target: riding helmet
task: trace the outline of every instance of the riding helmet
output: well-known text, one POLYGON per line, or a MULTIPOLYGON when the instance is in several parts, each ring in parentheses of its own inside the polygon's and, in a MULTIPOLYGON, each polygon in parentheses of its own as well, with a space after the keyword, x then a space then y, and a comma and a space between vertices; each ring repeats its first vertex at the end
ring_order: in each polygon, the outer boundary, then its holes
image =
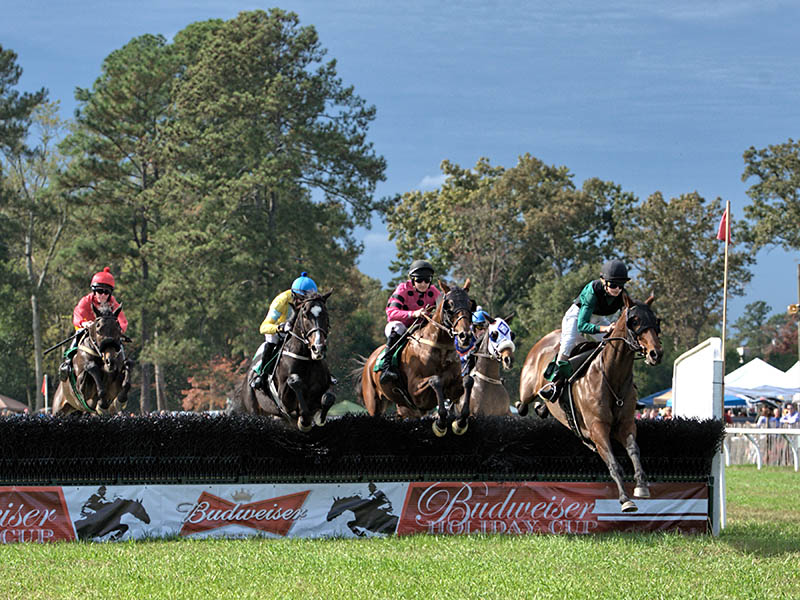
POLYGON ((309 292, 317 292, 318 290, 316 283, 308 276, 307 272, 302 272, 300 276, 293 281, 291 288, 292 292, 297 294, 304 295, 309 292))
POLYGON ((410 278, 413 277, 432 277, 434 273, 434 269, 430 263, 424 260, 416 260, 411 263, 408 274, 410 278))
POLYGON ((472 324, 485 325, 489 319, 489 315, 481 306, 477 306, 475 311, 472 316, 472 324))
POLYGON ((92 291, 113 291, 115 285, 115 281, 109 267, 106 267, 102 270, 94 275, 91 281, 91 287, 92 291))
POLYGON ((601 277, 606 281, 621 283, 629 281, 628 270, 625 264, 619 260, 613 259, 605 262, 602 267, 601 272, 601 277))

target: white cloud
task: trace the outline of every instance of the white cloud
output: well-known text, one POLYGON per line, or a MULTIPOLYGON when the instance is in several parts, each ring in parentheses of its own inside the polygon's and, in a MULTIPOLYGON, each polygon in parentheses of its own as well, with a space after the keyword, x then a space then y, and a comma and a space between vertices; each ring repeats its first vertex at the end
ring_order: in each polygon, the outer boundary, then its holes
POLYGON ((442 186, 444 183, 447 177, 445 174, 439 174, 441 175, 432 176, 426 175, 422 179, 417 186, 421 189, 434 189, 442 186))

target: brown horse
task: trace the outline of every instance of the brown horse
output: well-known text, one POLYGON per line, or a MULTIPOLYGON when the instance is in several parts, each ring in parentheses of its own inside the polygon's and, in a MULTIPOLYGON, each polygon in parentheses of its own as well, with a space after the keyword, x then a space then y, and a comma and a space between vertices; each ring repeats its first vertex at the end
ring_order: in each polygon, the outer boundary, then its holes
POLYGON ((99 310, 92 305, 96 318, 79 339, 77 350, 72 359, 72 374, 68 381, 61 381, 55 393, 53 403, 53 414, 66 414, 77 411, 99 414, 115 414, 125 409, 130 385, 130 370, 124 358, 121 342, 131 340, 123 335, 117 318, 122 308, 121 304, 115 311, 105 304, 99 310))
POLYGON ((270 389, 269 393, 252 388, 251 383, 254 373, 251 367, 238 387, 231 404, 230 411, 280 417, 290 423, 295 423, 300 431, 309 432, 314 425, 324 426, 328 411, 335 402, 335 396, 332 391, 333 379, 325 361, 329 328, 328 314, 326 302, 332 291, 323 295, 312 293, 292 298, 292 307, 295 312, 287 338, 278 352, 277 362, 272 377, 264 376, 270 389))
POLYGON ((460 434, 466 430, 469 415, 511 415, 509 394, 500 378, 500 369, 508 370, 512 369, 515 347, 514 334, 508 324, 514 315, 504 318, 491 319, 486 332, 478 343, 479 345, 474 355, 477 359, 473 370, 464 377, 465 393, 453 408, 458 416, 451 426, 455 433, 460 434))
POLYGON ((467 279, 463 288, 439 282, 440 289, 444 292, 432 316, 424 315, 426 323, 419 327, 411 326, 407 333, 407 342, 400 354, 400 372, 406 385, 401 389, 384 387, 380 382, 380 373, 374 371, 375 363, 385 345, 374 350, 359 371, 360 397, 369 414, 373 416, 383 414, 389 402, 396 404, 398 416, 406 418, 419 418, 425 413, 436 407, 438 416, 432 426, 435 434, 440 437, 446 434, 447 420, 446 399, 456 400, 462 396, 463 388, 460 372, 460 361, 454 345, 456 335, 464 346, 471 340, 471 315, 475 307, 468 295, 471 280, 467 279))
MULTIPOLYGON (((611 330, 600 344, 596 354, 589 364, 581 368, 565 387, 571 389, 572 402, 569 402, 569 389, 563 390, 567 400, 548 403, 548 408, 555 418, 578 435, 585 444, 597 452, 605 462, 618 489, 623 512, 633 512, 638 509, 623 487, 624 474, 612 451, 611 438, 616 439, 626 450, 633 464, 635 484, 634 497, 647 499, 650 495, 648 484, 642 466, 636 438, 637 429, 634 415, 637 396, 633 380, 633 365, 636 354, 644 354, 646 364, 653 365, 659 364, 663 353, 659 337, 661 324, 650 308, 653 295, 644 303, 634 302, 625 294, 623 311, 611 330)), ((530 351, 522 368, 518 409, 521 415, 527 414, 528 405, 547 382, 543 375, 548 364, 558 352, 561 332, 557 330, 542 338, 530 351)))

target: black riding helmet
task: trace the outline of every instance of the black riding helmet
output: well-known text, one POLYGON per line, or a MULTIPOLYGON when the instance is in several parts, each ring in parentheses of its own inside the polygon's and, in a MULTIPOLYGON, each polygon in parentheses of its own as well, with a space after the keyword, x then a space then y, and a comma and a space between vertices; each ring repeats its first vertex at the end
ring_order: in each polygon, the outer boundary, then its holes
POLYGON ((410 278, 418 277, 427 278, 433 278, 434 270, 431 264, 424 260, 416 260, 411 263, 408 274, 410 278))
POLYGON ((619 260, 613 259, 605 262, 602 267, 601 272, 601 276, 606 282, 624 283, 630 280, 628 276, 628 270, 625 264, 619 260))

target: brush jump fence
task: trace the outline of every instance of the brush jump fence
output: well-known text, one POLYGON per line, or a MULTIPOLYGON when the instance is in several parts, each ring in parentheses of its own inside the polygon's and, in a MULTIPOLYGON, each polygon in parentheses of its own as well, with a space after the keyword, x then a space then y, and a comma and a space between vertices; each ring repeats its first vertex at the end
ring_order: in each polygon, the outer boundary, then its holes
MULTIPOLYGON (((415 533, 586 533, 611 530, 634 531, 672 529, 707 532, 713 459, 722 446, 725 425, 719 420, 640 421, 638 437, 643 466, 652 486, 653 499, 640 501, 640 515, 621 515, 614 486, 603 461, 556 421, 513 417, 475 418, 464 436, 434 437, 429 419, 407 420, 359 415, 336 418, 306 434, 271 419, 245 415, 182 414, 133 417, 11 417, 0 419, 0 542, 87 539, 100 540, 177 535, 202 536, 355 536, 415 533), (15 527, 42 517, 38 527, 15 527)), ((615 449, 628 481, 632 481, 632 466, 621 445, 615 449)))

